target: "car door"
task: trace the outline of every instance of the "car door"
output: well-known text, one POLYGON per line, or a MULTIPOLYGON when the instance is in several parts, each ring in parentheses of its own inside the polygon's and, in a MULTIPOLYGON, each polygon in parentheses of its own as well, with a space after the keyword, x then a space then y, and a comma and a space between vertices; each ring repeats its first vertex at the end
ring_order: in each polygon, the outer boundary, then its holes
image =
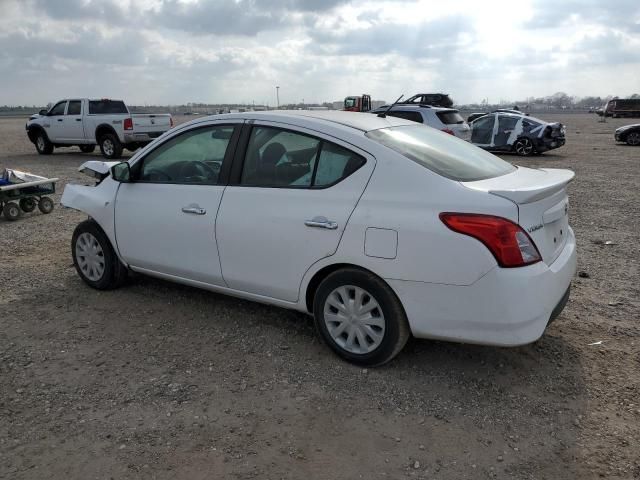
POLYGON ((288 130, 276 123, 260 122, 244 129, 242 147, 238 149, 230 184, 225 191, 216 223, 216 231, 224 280, 229 287, 241 291, 291 302, 297 301, 302 277, 309 267, 319 260, 335 253, 349 217, 363 192, 376 164, 374 158, 361 150, 332 138, 300 128, 288 130))
POLYGON ((62 126, 60 132, 60 138, 65 141, 71 142, 73 141, 84 142, 84 133, 82 119, 82 100, 69 100, 65 114, 63 118, 62 126))
POLYGON ((68 102, 65 100, 57 103, 47 114, 47 120, 43 125, 46 129, 49 140, 54 143, 61 140, 64 133, 64 119, 66 108, 68 102))
POLYGON ((117 193, 115 205, 115 226, 117 246, 122 257, 136 270, 159 273, 214 285, 223 285, 215 233, 216 216, 228 176, 228 170, 242 120, 192 126, 175 134, 135 161, 131 168, 133 182, 121 184, 117 193))
MULTIPOLYGON (((522 117, 516 117, 509 115, 497 115, 498 122, 497 131, 494 138, 494 145, 497 147, 509 147, 514 143, 518 136, 517 128, 518 122, 522 120, 522 117)), ((518 129, 522 132, 522 126, 518 129)))
POLYGON ((476 145, 483 147, 487 147, 492 146, 494 131, 494 124, 496 120, 494 115, 487 115, 472 122, 471 129, 471 142, 476 145))

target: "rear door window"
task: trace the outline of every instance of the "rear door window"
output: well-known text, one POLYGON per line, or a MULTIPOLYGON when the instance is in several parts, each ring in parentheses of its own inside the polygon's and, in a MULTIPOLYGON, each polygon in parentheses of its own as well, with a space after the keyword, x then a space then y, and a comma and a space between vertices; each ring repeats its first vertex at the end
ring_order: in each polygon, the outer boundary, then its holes
POLYGON ((89 101, 89 114, 128 114, 127 107, 123 101, 117 101, 105 99, 101 100, 93 100, 89 101))
POLYGON ((393 110, 389 112, 388 111, 387 115, 408 120, 413 121, 419 123, 423 123, 422 115, 418 112, 414 111, 395 111, 393 110))
POLYGON ((446 125, 459 124, 465 123, 463 118, 458 111, 442 111, 440 112, 436 112, 436 114, 442 123, 446 125))

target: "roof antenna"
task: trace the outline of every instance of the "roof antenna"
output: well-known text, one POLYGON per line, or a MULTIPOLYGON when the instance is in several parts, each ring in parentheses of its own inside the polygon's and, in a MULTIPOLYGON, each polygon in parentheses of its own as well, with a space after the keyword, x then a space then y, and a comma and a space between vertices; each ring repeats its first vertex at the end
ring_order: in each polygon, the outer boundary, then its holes
POLYGON ((402 99, 404 95, 402 95, 394 102, 383 112, 377 114, 378 117, 382 118, 386 118, 386 115, 392 108, 394 106, 402 99))

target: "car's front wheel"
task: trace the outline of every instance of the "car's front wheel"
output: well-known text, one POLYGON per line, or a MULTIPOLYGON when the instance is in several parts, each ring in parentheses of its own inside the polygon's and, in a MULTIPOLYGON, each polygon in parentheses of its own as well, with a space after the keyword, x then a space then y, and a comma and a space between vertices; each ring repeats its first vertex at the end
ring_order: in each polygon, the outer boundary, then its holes
POLYGON ((402 350, 410 335, 406 314, 398 298, 385 282, 371 273, 354 268, 346 268, 334 272, 325 278, 319 285, 314 298, 314 315, 316 327, 320 335, 333 351, 346 360, 359 365, 370 366, 381 365, 391 360, 402 350))
POLYGON ((514 145, 514 150, 518 155, 523 156, 529 156, 535 153, 535 150, 532 141, 528 138, 524 137, 517 140, 514 145))
POLYGON ((632 132, 627 135, 627 136, 625 140, 628 145, 636 146, 640 145, 640 132, 632 132))
POLYGON ((79 224, 74 231, 71 245, 73 261, 77 272, 84 282, 94 288, 102 290, 117 288, 126 279, 127 269, 119 260, 108 238, 97 223, 91 219, 79 224))

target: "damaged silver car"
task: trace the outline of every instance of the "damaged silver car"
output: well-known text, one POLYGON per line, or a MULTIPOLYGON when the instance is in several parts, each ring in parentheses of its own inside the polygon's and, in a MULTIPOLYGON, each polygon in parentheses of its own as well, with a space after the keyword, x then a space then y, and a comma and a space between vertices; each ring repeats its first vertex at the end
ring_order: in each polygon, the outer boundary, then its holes
POLYGON ((485 115, 471 122, 471 143, 486 150, 492 151, 513 152, 521 156, 527 156, 542 153, 549 150, 561 147, 565 144, 565 127, 559 122, 549 123, 534 117, 529 117, 517 114, 498 112, 485 115))

